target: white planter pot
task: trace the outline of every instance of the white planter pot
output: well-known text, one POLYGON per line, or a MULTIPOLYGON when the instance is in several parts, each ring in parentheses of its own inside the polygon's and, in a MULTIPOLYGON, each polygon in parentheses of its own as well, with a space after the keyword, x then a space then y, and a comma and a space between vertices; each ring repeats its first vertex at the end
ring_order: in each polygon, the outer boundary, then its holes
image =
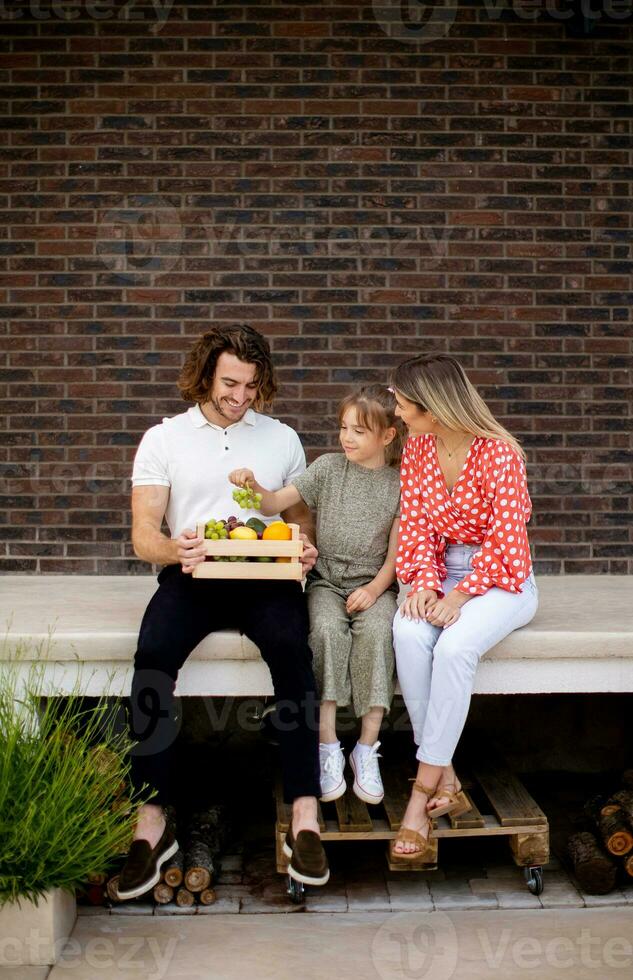
POLYGON ((38 906, 24 899, 3 905, 0 909, 0 967, 50 965, 57 963, 65 942, 70 937, 77 915, 75 896, 59 888, 49 890, 38 902, 38 906))

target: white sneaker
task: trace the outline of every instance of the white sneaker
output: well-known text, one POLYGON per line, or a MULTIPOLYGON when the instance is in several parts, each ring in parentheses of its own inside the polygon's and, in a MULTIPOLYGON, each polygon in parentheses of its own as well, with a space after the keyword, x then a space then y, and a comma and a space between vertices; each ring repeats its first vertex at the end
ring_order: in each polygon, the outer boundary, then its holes
POLYGON ((319 748, 321 801, 326 802, 336 800, 346 792, 347 786, 343 776, 345 760, 342 750, 338 745, 334 750, 320 742, 319 748))
POLYGON ((358 743, 350 755, 350 762, 355 778, 353 786, 354 793, 362 800, 367 803, 373 804, 381 802, 384 796, 384 789, 380 773, 378 760, 380 757, 377 751, 381 743, 377 741, 367 750, 360 750, 358 743))

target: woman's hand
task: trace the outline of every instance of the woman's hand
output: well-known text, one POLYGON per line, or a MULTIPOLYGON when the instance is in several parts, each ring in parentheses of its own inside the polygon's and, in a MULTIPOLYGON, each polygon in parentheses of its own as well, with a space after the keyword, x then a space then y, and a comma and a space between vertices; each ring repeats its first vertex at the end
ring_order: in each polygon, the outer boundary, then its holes
POLYGON ((368 585, 364 587, 360 587, 351 592, 346 601, 346 609, 348 614, 359 611, 364 611, 372 606, 376 601, 377 597, 375 593, 368 585))
POLYGON ((408 595, 400 606, 400 615, 410 620, 416 621, 427 619, 427 611, 430 606, 437 601, 437 592, 434 590, 427 589, 408 595))
POLYGON ((256 483, 254 474, 249 468, 238 468, 231 472, 228 477, 229 481, 235 485, 241 487, 245 487, 248 485, 252 489, 256 490, 258 485, 256 483))
POLYGON ((459 619, 461 612, 461 606, 468 601, 470 597, 460 592, 452 591, 442 599, 437 599, 435 603, 431 606, 427 613, 426 619, 430 624, 444 629, 455 623, 459 619))

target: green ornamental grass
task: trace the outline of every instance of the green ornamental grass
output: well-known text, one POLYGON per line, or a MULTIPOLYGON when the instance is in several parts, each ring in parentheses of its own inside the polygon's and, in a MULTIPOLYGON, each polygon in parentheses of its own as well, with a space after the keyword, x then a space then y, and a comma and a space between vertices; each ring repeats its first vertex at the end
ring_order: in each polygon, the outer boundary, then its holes
POLYGON ((92 873, 108 873, 114 857, 128 853, 138 808, 151 797, 149 789, 132 797, 128 795, 129 751, 133 744, 126 733, 117 732, 108 700, 101 698, 95 708, 86 709, 82 698, 76 694, 61 699, 42 699, 42 685, 37 662, 30 669, 26 683, 13 663, 0 665, 0 904, 24 898, 35 903, 47 890, 57 887, 72 891, 92 873))

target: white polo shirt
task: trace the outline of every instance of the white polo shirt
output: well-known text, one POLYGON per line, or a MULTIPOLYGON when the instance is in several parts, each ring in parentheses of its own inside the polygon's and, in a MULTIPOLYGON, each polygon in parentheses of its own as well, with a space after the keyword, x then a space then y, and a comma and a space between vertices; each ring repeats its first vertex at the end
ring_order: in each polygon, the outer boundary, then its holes
MULTIPOLYGON (((186 527, 195 530, 197 523, 214 519, 225 519, 234 514, 244 520, 258 515, 258 511, 242 510, 232 497, 234 487, 228 480, 228 473, 239 467, 247 467, 253 471, 258 482, 267 489, 276 490, 290 483, 306 469, 305 454, 298 436, 292 428, 278 420, 249 409, 241 420, 224 428, 208 422, 197 403, 185 412, 171 418, 167 417, 144 433, 135 456, 131 480, 133 486, 158 485, 170 487, 170 494, 165 516, 172 538, 178 537, 186 527)), ((280 515, 265 520, 279 519, 280 515)))

